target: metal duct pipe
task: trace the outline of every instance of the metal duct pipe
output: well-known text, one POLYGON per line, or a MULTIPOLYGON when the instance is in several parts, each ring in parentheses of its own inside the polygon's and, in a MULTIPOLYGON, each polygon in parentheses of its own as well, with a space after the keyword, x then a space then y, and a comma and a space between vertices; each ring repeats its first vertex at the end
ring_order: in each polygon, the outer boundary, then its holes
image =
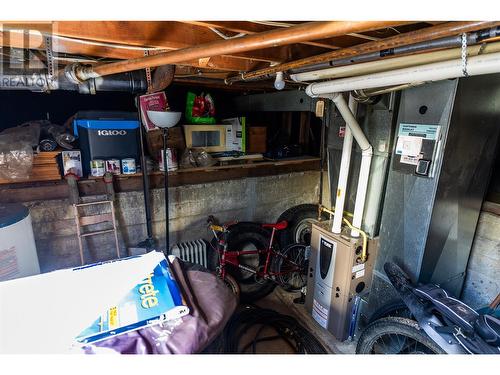
POLYGON ((61 76, 56 79, 51 79, 48 75, 43 73, 0 75, 0 90, 26 90, 36 92, 47 92, 57 90, 77 91, 83 94, 91 94, 102 91, 119 92, 144 93, 147 89, 146 75, 144 71, 133 71, 114 75, 106 77, 99 77, 77 84, 70 82, 65 76, 61 76))
MULTIPOLYGON (((406 55, 428 50, 439 49, 443 49, 457 46, 461 46, 462 40, 461 36, 450 37, 402 46, 365 54, 345 58, 341 58, 318 64, 308 66, 296 69, 291 69, 289 73, 295 74, 333 67, 378 60, 387 56, 406 55)), ((486 39, 496 37, 500 35, 500 27, 495 27, 467 34, 467 41, 468 45, 476 44, 486 39)))
POLYGON ((221 40, 159 54, 94 66, 73 65, 73 70, 68 75, 75 81, 84 81, 91 78, 164 65, 178 63, 215 56, 239 53, 258 49, 267 48, 343 35, 352 32, 360 32, 387 27, 394 23, 387 22, 363 21, 359 22, 340 21, 336 22, 311 22, 302 24, 284 29, 277 29, 245 36, 235 39, 221 40))
POLYGON ((301 67, 308 66, 340 58, 348 58, 364 54, 385 50, 389 50, 403 46, 451 36, 456 36, 463 33, 467 33, 488 28, 500 26, 500 22, 471 21, 469 22, 449 22, 424 29, 401 34, 378 41, 369 42, 354 46, 333 51, 326 53, 265 68, 258 70, 229 77, 225 82, 229 84, 234 82, 247 80, 266 75, 273 74, 279 71, 287 71, 301 67))
MULTIPOLYGON (((445 50, 393 58, 363 63, 325 69, 295 74, 290 75, 292 80, 299 82, 357 76, 357 75, 374 73, 430 63, 448 60, 461 57, 461 48, 445 50)), ((481 54, 485 54, 495 52, 500 52, 500 42, 479 45, 471 46, 467 48, 467 54, 469 57, 481 54)))
MULTIPOLYGON (((310 96, 315 97, 335 92, 335 93, 355 90, 375 88, 399 85, 404 84, 435 81, 456 78, 464 76, 461 58, 446 61, 372 74, 323 82, 314 83, 307 86, 306 93, 310 96)), ((500 52, 476 56, 467 59, 466 73, 471 76, 485 74, 497 73, 500 72, 500 52)))

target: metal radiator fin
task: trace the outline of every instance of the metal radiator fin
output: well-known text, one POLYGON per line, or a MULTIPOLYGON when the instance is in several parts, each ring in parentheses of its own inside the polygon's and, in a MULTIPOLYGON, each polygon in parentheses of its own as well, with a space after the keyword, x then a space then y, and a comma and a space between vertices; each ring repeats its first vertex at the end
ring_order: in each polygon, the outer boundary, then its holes
POLYGON ((173 246, 171 250, 172 255, 174 255, 185 261, 198 264, 208 268, 207 259, 207 251, 208 243, 203 239, 197 239, 197 240, 179 243, 173 246))

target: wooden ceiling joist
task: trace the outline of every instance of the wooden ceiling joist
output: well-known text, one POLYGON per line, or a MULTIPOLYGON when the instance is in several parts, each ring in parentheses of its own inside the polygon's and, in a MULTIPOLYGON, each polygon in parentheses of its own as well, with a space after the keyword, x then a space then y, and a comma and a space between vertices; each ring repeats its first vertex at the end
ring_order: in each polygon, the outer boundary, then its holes
MULTIPOLYGON (((83 55, 95 58, 96 62, 100 59, 104 58, 109 59, 129 59, 142 57, 144 54, 144 49, 124 48, 121 46, 115 46, 95 45, 91 43, 83 43, 76 40, 62 39, 55 37, 52 42, 53 51, 57 53, 66 54, 83 55)), ((248 59, 239 57, 219 56, 214 56, 207 60, 200 61, 200 60, 184 62, 185 65, 202 68, 209 68, 217 70, 238 72, 251 70, 256 68, 262 64, 261 60, 248 59)), ((22 33, 5 31, 0 33, 0 43, 1 47, 28 48, 34 50, 45 50, 45 42, 41 34, 37 33, 30 34, 29 45, 26 45, 26 40, 22 33)), ((171 50, 173 49, 163 49, 163 51, 171 50)))

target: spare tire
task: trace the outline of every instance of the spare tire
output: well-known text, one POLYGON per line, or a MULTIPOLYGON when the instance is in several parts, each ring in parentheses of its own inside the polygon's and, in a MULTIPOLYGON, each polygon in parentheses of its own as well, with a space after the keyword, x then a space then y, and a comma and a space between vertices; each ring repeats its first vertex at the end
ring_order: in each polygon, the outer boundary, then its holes
MULTIPOLYGON (((277 221, 279 222, 285 219, 288 223, 288 227, 284 230, 278 232, 278 241, 281 249, 283 249, 289 245, 295 243, 301 243, 306 245, 310 245, 311 239, 311 229, 312 223, 318 223, 318 204, 302 204, 291 208, 290 208, 281 214, 277 221)), ((324 212, 321 215, 322 220, 329 220, 329 215, 324 212)))

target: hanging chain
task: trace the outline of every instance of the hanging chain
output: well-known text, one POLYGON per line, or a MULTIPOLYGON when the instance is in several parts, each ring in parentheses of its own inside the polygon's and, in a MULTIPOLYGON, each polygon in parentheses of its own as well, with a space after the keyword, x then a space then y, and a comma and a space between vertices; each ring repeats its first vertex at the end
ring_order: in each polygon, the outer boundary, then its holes
POLYGON ((47 36, 45 37, 46 51, 46 58, 47 62, 48 74, 50 78, 54 77, 55 73, 54 64, 53 52, 52 45, 52 38, 51 36, 47 36))
POLYGON ((467 67, 467 34, 465 33, 463 33, 461 38, 462 40, 461 52, 462 66, 462 72, 464 77, 466 77, 468 76, 467 67))
MULTIPOLYGON (((148 93, 151 91, 152 87, 151 70, 151 69, 152 68, 149 67, 145 68, 147 84, 148 88, 148 93)), ((144 56, 149 56, 149 52, 148 50, 144 50, 144 56)))

